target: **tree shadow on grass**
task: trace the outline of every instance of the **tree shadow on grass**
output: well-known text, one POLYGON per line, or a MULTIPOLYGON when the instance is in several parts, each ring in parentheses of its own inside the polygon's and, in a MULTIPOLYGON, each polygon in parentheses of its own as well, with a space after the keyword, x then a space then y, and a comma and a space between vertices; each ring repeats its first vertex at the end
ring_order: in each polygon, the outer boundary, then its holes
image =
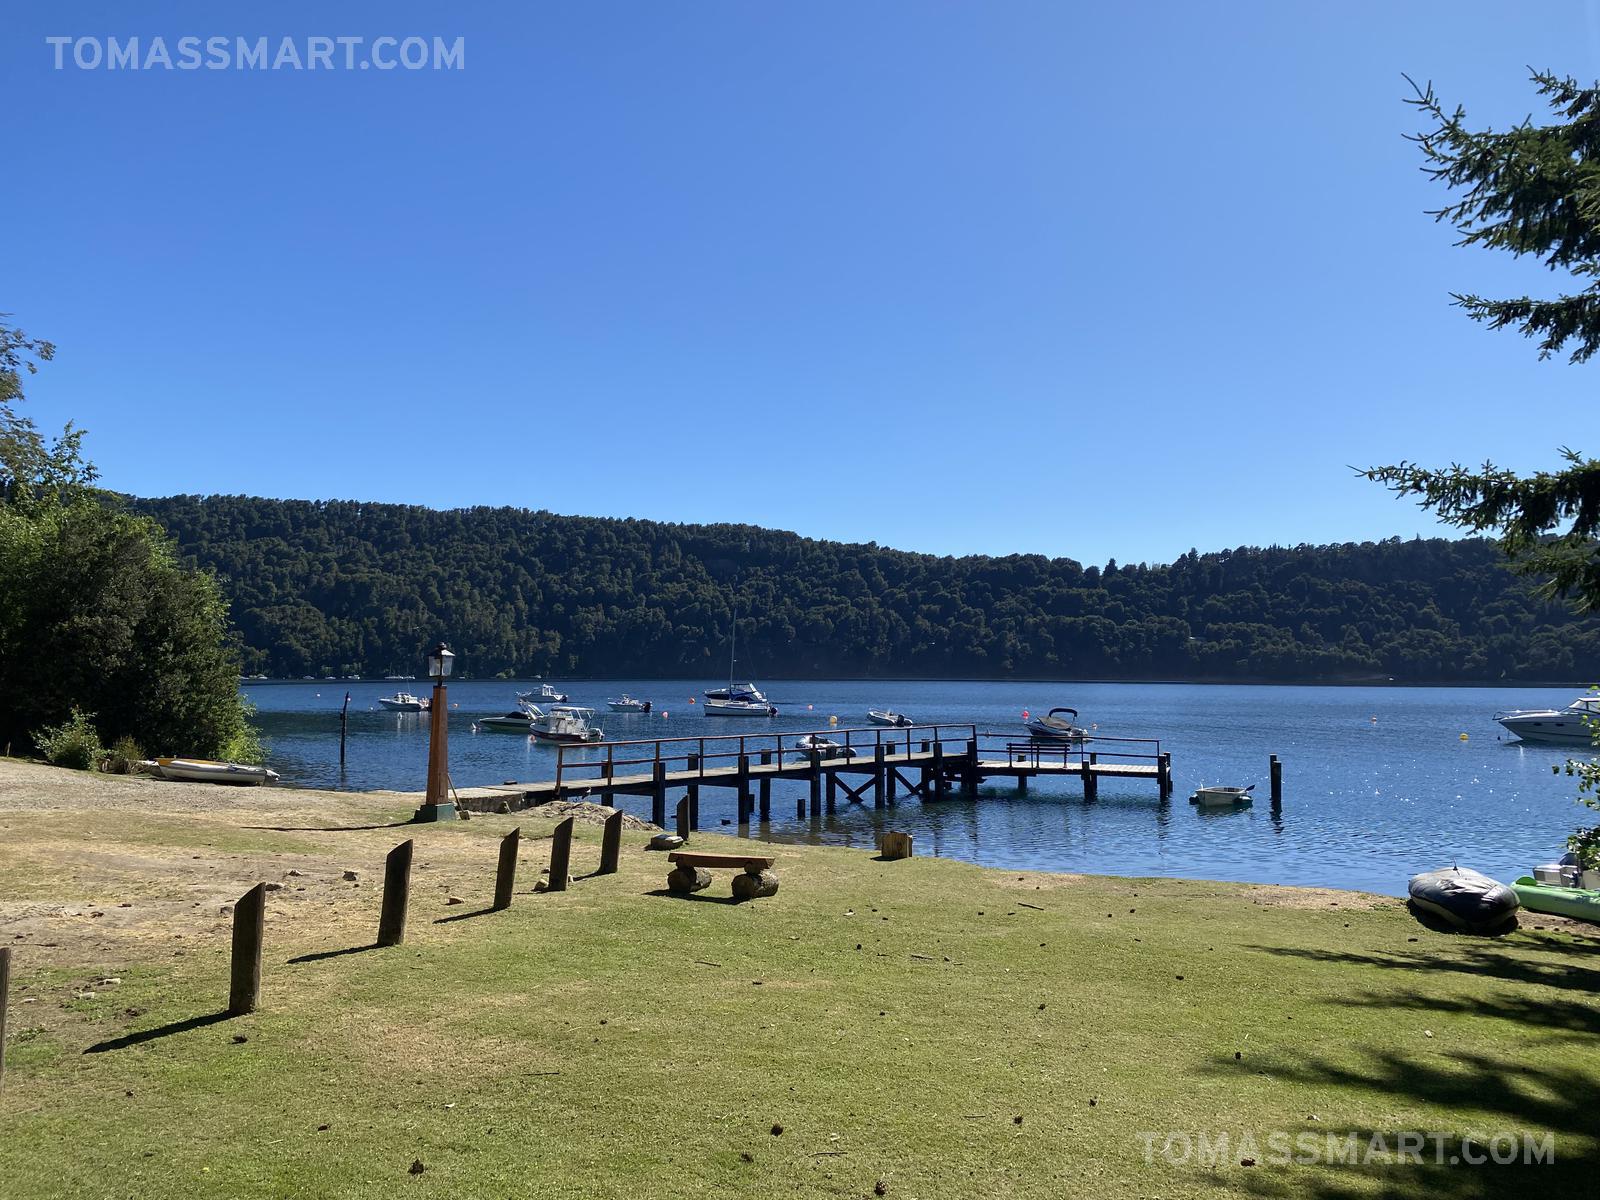
POLYGON ((235 1015, 225 1011, 189 1018, 151 1029, 96 1043, 86 1048, 83 1054, 94 1054, 121 1049, 169 1036, 227 1021, 235 1015))
POLYGON ((434 919, 432 923, 437 924, 452 923, 498 912, 504 910, 491 906, 434 919))
POLYGON ((1416 992, 1401 992, 1385 996, 1367 996, 1338 998, 1330 1002, 1347 1007, 1395 1009, 1505 1020, 1523 1028, 1544 1028, 1577 1038, 1600 1036, 1600 1008, 1588 1002, 1563 999, 1543 1001, 1514 994, 1504 994, 1489 998, 1447 999, 1432 997, 1416 992))
POLYGON ((1298 947, 1254 945, 1246 948, 1273 955, 1325 962, 1430 973, 1453 972, 1495 978, 1507 981, 1593 993, 1600 990, 1600 969, 1582 966, 1527 962, 1516 955, 1493 947, 1470 945, 1449 956, 1425 950, 1359 953, 1347 951, 1332 951, 1298 947))
POLYGON ((246 826, 242 828, 256 831, 287 832, 349 832, 404 828, 413 826, 415 822, 407 820, 388 823, 353 826, 329 826, 321 827, 299 826, 246 826))

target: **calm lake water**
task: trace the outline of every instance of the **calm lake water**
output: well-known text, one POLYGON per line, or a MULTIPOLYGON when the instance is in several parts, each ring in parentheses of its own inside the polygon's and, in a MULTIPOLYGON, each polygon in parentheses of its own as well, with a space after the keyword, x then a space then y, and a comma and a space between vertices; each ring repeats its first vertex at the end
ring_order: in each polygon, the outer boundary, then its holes
MULTIPOLYGON (((775 841, 819 841, 869 848, 886 825, 915 833, 917 852, 1018 869, 1185 877, 1355 888, 1401 895, 1409 874, 1458 861, 1506 881, 1561 854, 1565 837, 1582 818, 1572 778, 1551 773, 1566 752, 1505 739, 1491 716, 1503 708, 1566 705, 1573 689, 1369 688, 935 682, 776 682, 764 688, 781 712, 772 721, 709 719, 687 701, 715 681, 623 681, 556 684, 578 704, 594 706, 610 739, 822 729, 835 714, 841 727, 864 725, 866 708, 887 706, 924 722, 968 723, 1021 736, 1021 713, 1070 704, 1104 736, 1157 737, 1172 757, 1176 791, 1163 805, 1152 782, 1102 780, 1097 801, 1086 803, 1076 782, 1035 780, 1026 797, 996 780, 977 799, 905 800, 888 810, 843 803, 818 826, 793 818, 804 783, 775 782, 772 823, 760 835, 775 841), (1256 784, 1261 797, 1250 809, 1201 812, 1186 797, 1201 783, 1256 784), (1284 810, 1274 817, 1267 801, 1268 757, 1275 752, 1284 762, 1284 810), (624 691, 655 702, 650 716, 606 713, 603 701, 624 691)), ((422 694, 428 683, 326 682, 247 684, 274 766, 288 783, 317 788, 422 790, 426 779, 427 717, 383 712, 375 700, 404 687, 422 694), (347 766, 338 764, 338 711, 347 688, 351 695, 347 766)), ((457 787, 554 778, 555 749, 516 735, 470 731, 474 718, 507 711, 531 684, 487 681, 451 685, 451 774, 457 787)), ((702 826, 713 829, 735 814, 732 790, 706 789, 701 800, 702 826)), ((648 817, 648 798, 631 798, 628 808, 648 817)))

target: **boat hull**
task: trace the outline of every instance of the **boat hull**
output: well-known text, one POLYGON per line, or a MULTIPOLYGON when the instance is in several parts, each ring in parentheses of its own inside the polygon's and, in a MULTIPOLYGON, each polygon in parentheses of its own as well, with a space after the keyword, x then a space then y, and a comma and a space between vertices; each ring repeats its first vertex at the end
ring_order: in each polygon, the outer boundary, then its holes
POLYGON ((1515 880, 1512 886, 1521 905, 1529 910, 1554 914, 1591 922, 1600 923, 1600 891, 1540 883, 1527 875, 1515 880))
POLYGON ((912 720, 904 715, 881 711, 869 710, 867 716, 870 723, 883 726, 901 728, 908 728, 913 726, 912 720))
POLYGON ((377 702, 387 711, 407 713, 418 713, 427 711, 427 705, 421 702, 401 702, 385 699, 381 699, 377 702))
POLYGON ((165 758, 155 760, 162 778, 176 781, 216 783, 237 786, 256 786, 276 782, 279 778, 277 773, 263 767, 210 760, 195 760, 165 758))
POLYGON ((1580 720, 1563 714, 1510 715, 1497 720, 1509 732, 1522 741, 1537 744, 1584 746, 1592 744, 1594 732, 1580 720))
POLYGON ((484 718, 476 722, 479 729, 496 732, 505 732, 525 734, 534 733, 533 722, 510 721, 504 718, 484 718))
POLYGON ((735 717, 763 719, 776 716, 776 709, 771 705, 724 700, 708 700, 703 704, 703 714, 708 717, 735 717))

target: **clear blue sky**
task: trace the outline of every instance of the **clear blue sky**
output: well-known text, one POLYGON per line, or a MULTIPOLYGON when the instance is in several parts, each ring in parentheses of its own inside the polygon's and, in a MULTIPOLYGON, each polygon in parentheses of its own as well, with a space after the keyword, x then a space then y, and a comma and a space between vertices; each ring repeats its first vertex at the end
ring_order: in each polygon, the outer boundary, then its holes
POLYGON ((1432 519, 1350 474, 1347 464, 1494 459, 1524 470, 1552 464, 1562 443, 1597 450, 1596 368, 1538 361, 1530 342, 1479 329, 1448 304, 1449 291, 1546 292, 1564 281, 1453 241, 1423 213, 1444 197, 1419 174, 1402 72, 1429 79, 1479 121, 1504 124, 1535 110, 1526 66, 1600 77, 1596 5, 1420 4, 712 3, 424 4, 130 5, 8 4, 0 58, 9 115, 0 308, 60 351, 30 391, 36 420, 86 424, 107 485, 142 494, 231 492, 463 505, 502 504, 679 521, 739 521, 942 553, 1023 551, 1134 562, 1244 544, 1350 540, 1435 530, 1432 519), (56 71, 47 35, 463 36, 463 71, 56 71))

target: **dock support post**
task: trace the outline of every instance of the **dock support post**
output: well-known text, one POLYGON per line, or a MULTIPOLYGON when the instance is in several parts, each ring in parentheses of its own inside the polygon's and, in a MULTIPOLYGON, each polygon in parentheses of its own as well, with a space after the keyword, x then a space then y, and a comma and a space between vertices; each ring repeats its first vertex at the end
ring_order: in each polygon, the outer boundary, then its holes
POLYGON ((829 771, 826 775, 826 807, 829 814, 836 812, 836 800, 838 784, 836 771, 829 771))
POLYGON ((623 815, 619 810, 606 817, 603 829, 600 866, 596 874, 608 874, 617 872, 619 865, 622 822, 623 815))
POLYGON ((1273 754, 1270 758, 1270 801, 1272 812, 1281 812, 1282 802, 1282 765, 1277 755, 1273 754))
POLYGON ((652 790, 651 794, 652 806, 652 823, 663 829, 666 824, 666 785, 665 781, 666 765, 662 760, 656 760, 652 768, 652 790))
POLYGON ((880 743, 874 747, 874 781, 873 785, 874 807, 880 809, 885 806, 886 798, 886 779, 887 769, 885 763, 885 747, 880 743))
POLYGON ((1171 767, 1171 757, 1170 752, 1162 752, 1158 759, 1158 781, 1161 799, 1170 797, 1172 790, 1171 767))
POLYGON ((933 744, 933 789, 936 795, 942 795, 946 789, 946 783, 944 775, 944 766, 942 741, 935 740, 933 744))
MULTIPOLYGON (((760 780, 759 787, 760 819, 764 822, 770 821, 771 815, 771 776, 764 774, 760 780)), ((763 749, 760 756, 760 761, 763 766, 770 766, 772 759, 772 751, 763 749)))
POLYGON ((403 941, 407 918, 410 876, 414 846, 413 840, 407 840, 390 851, 386 858, 383 892, 377 941, 379 947, 398 945, 403 941))
POLYGON ((499 853, 493 909, 498 911, 508 909, 512 901, 520 842, 520 828, 515 828, 503 837, 499 853))
POLYGON ((1028 794, 1029 780, 1027 774, 1019 774, 1016 778, 1016 785, 1018 793, 1024 795, 1028 794))
POLYGON ((254 1012, 258 1004, 261 979, 261 963, 264 934, 265 885, 261 882, 236 901, 232 934, 232 956, 228 1015, 233 1016, 254 1012))
POLYGON ((809 780, 810 808, 810 816, 814 821, 820 818, 822 806, 822 778, 820 766, 820 751, 812 750, 808 752, 810 776, 809 780))
POLYGON ((740 754, 737 760, 737 808, 739 825, 743 826, 749 823, 752 805, 752 798, 750 790, 750 762, 747 754, 740 754))
POLYGON ((1083 765, 1083 786, 1084 800, 1089 801, 1097 800, 1098 792, 1098 776, 1095 769, 1097 762, 1097 754, 1091 753, 1083 765))
POLYGON ((546 885, 546 891, 566 891, 570 869, 571 844, 575 818, 567 817, 556 826, 552 836, 549 874, 546 885))
POLYGON ((964 795, 968 797, 976 797, 978 790, 978 741, 974 738, 967 741, 966 760, 963 770, 962 786, 964 795))
MULTIPOLYGON (((691 831, 697 831, 700 827, 699 797, 700 789, 698 782, 692 782, 687 785, 687 797, 689 801, 689 823, 691 831)), ((697 753, 688 755, 687 767, 689 771, 699 772, 701 768, 701 756, 697 753)))
POLYGON ((676 834, 685 841, 689 839, 691 830, 690 821, 690 807, 688 797, 686 796, 679 800, 675 810, 676 834))

